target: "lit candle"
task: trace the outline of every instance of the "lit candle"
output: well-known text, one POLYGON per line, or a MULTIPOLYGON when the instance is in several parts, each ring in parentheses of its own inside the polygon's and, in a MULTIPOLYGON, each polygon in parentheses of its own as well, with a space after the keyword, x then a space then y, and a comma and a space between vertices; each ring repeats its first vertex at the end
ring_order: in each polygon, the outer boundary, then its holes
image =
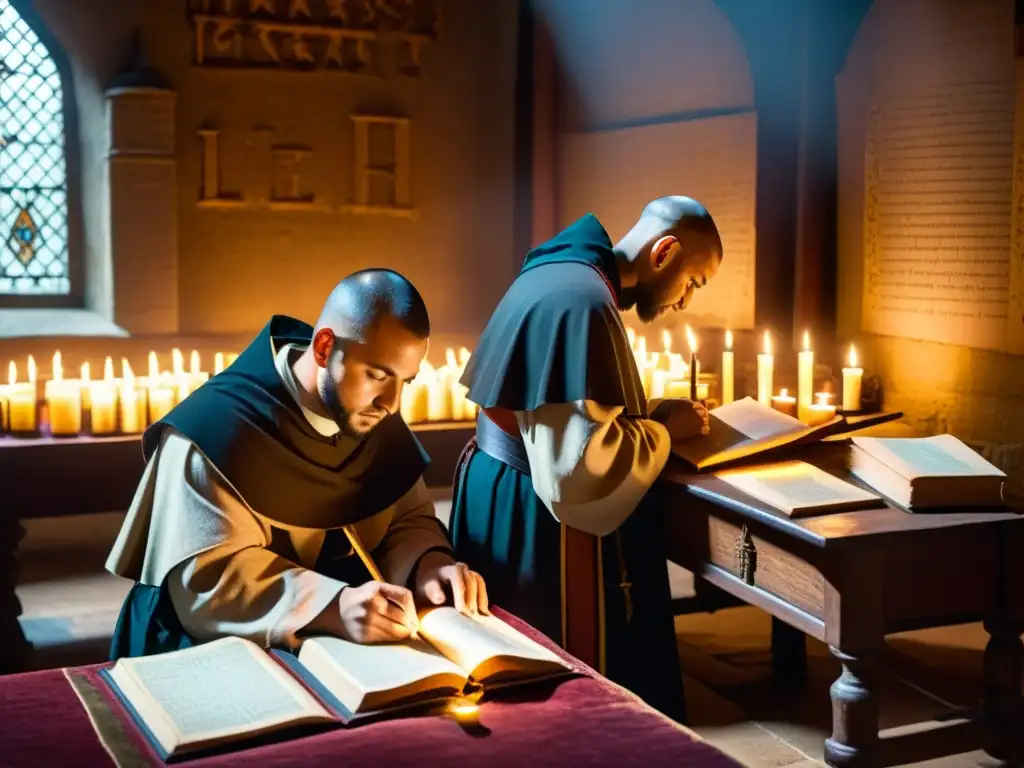
POLYGON ((188 377, 188 394, 190 394, 203 385, 209 378, 209 374, 202 371, 200 357, 197 350, 191 350, 190 363, 188 377))
POLYGON ((690 397, 691 401, 698 401, 697 380, 698 372, 696 352, 697 354, 697 339, 691 327, 687 324, 685 328, 686 335, 690 352, 690 397))
POLYGON ((758 355, 757 360, 757 399, 762 405, 770 406, 773 388, 773 370, 774 364, 770 333, 766 330, 764 334, 764 352, 758 355))
POLYGON ((13 361, 9 364, 8 383, 6 394, 8 414, 8 431, 13 434, 32 434, 38 432, 36 369, 34 358, 30 355, 27 362, 28 382, 18 383, 17 378, 17 370, 13 361))
POLYGON ((157 422, 165 416, 175 405, 177 393, 177 387, 173 385, 173 375, 167 379, 161 376, 158 360, 155 351, 150 351, 148 359, 147 395, 148 407, 148 419, 150 424, 157 422))
POLYGON ((631 350, 635 351, 637 342, 637 338, 635 330, 631 326, 626 328, 627 339, 631 350))
POLYGON ((428 363, 426 363, 421 370, 426 392, 426 411, 425 420, 433 422, 449 420, 451 416, 451 405, 450 390, 446 387, 443 374, 428 363))
POLYGON ((706 401, 709 397, 709 384, 706 382, 697 382, 697 401, 706 401))
POLYGON ((0 385, 0 434, 8 432, 8 418, 9 402, 7 394, 7 387, 16 383, 16 367, 13 361, 10 361, 8 372, 9 385, 0 385))
POLYGON ((798 357, 798 403, 797 407, 798 417, 803 421, 807 421, 807 410, 812 403, 813 397, 814 353, 811 349, 809 332, 805 330, 803 337, 803 348, 798 357))
POLYGON ((185 399, 190 392, 190 387, 191 381, 184 368, 184 360, 182 352, 177 347, 172 350, 172 370, 170 376, 170 382, 174 395, 175 406, 185 399))
POLYGON ((725 346, 722 357, 722 404, 728 404, 734 401, 734 354, 732 349, 733 345, 733 336, 731 330, 727 330, 725 336, 725 346))
POLYGON ((118 395, 119 405, 120 431, 124 434, 139 434, 145 429, 147 418, 147 404, 146 389, 139 386, 127 360, 122 358, 122 375, 120 389, 118 395))
POLYGON ((91 394, 90 389, 91 377, 90 366, 88 362, 84 362, 80 367, 80 375, 79 380, 81 391, 81 397, 83 413, 88 413, 90 410, 90 398, 91 394))
POLYGON ((63 376, 61 353, 57 351, 53 356, 51 379, 45 382, 44 395, 48 410, 50 431, 53 436, 68 436, 80 434, 81 429, 82 400, 81 393, 81 382, 73 379, 65 380, 63 376))
POLYGON ((848 367, 842 368, 843 382, 843 394, 842 407, 844 411, 859 411, 861 407, 861 400, 863 369, 858 366, 858 360, 855 347, 851 345, 848 358, 848 367))
POLYGON ((771 405, 775 410, 795 417, 797 413, 797 400, 788 394, 788 390, 784 388, 780 390, 780 394, 772 397, 771 405))
POLYGON ((836 411, 835 405, 830 402, 831 398, 831 393, 825 392, 815 394, 818 402, 814 402, 808 409, 808 415, 807 424, 810 426, 817 426, 830 421, 835 417, 836 411))
POLYGON ((225 361, 224 354, 220 352, 216 352, 214 359, 214 375, 221 373, 225 367, 225 361))
POLYGON ((108 435, 117 432, 117 385, 114 377, 112 360, 109 356, 105 358, 103 379, 95 382, 90 382, 87 389, 89 396, 90 432, 94 435, 108 435))

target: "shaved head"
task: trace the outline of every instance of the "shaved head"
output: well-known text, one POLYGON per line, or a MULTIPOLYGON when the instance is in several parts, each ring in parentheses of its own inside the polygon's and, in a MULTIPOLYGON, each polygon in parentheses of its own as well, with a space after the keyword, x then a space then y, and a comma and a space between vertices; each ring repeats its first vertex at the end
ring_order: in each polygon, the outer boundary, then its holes
POLYGON ((311 344, 305 356, 309 362, 302 367, 304 387, 318 394, 317 408, 335 421, 344 433, 359 438, 366 436, 385 416, 398 412, 403 386, 415 377, 426 354, 430 327, 426 306, 419 292, 404 276, 388 269, 370 269, 357 272, 343 279, 329 295, 318 319, 311 344))
POLYGON ((688 305, 696 290, 703 287, 717 272, 723 257, 722 241, 716 224, 705 207, 694 199, 683 196, 665 196, 650 202, 643 210, 637 223, 615 247, 629 265, 627 278, 623 280, 622 309, 636 308, 639 318, 649 323, 665 311, 683 309, 688 305))
POLYGON ((420 294, 408 279, 396 272, 386 269, 367 269, 352 274, 342 280, 328 296, 316 325, 316 329, 327 328, 340 338, 358 342, 365 341, 384 319, 393 320, 418 339, 427 339, 430 334, 429 318, 426 306, 420 294))

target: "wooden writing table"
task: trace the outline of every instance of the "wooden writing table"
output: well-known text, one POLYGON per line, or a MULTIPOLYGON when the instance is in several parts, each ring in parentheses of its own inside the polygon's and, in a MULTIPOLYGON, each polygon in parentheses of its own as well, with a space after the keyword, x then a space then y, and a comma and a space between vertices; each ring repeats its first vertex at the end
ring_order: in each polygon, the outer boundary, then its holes
MULTIPOLYGON (((891 504, 884 508, 794 519, 712 477, 672 468, 665 471, 669 558, 716 587, 827 644, 842 666, 842 674, 831 687, 833 730, 825 745, 825 759, 832 766, 879 766, 926 759, 919 753, 948 754, 983 746, 993 757, 1024 759, 1024 699, 1021 695, 1024 621, 1024 516, 1008 510, 964 510, 911 514, 891 504), (985 697, 980 718, 960 718, 942 727, 896 739, 879 738, 878 709, 874 667, 888 633, 982 620, 990 636, 984 655, 985 697)), ((795 456, 861 486, 848 472, 849 443, 836 441, 805 448, 795 456)))

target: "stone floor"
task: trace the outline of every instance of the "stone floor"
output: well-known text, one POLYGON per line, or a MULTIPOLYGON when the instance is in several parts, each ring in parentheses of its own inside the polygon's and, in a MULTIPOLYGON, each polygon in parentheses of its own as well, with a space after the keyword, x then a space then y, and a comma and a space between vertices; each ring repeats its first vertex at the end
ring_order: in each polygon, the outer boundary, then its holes
MULTIPOLYGON (((740 608, 676 618, 676 628, 693 728, 709 741, 745 765, 760 768, 803 768, 822 764, 823 743, 830 730, 829 686, 838 674, 838 667, 822 644, 810 641, 810 673, 808 683, 795 691, 781 691, 772 684, 769 674, 770 622, 768 616, 756 608, 740 608)), ((18 592, 24 605, 23 628, 38 649, 34 661, 40 668, 102 661, 120 603, 130 584, 102 572, 102 563, 119 526, 120 515, 103 515, 86 518, 31 522, 21 550, 22 582, 18 592)), ((931 719, 953 706, 974 707, 980 698, 981 653, 987 636, 978 624, 891 636, 883 679, 881 727, 894 729, 931 719)), ((989 766, 995 764, 978 751, 917 764, 930 767, 989 766)), ((672 568, 673 594, 685 597, 692 582, 685 570, 672 568)), ((450 504, 438 500, 438 514, 446 519, 450 504)))

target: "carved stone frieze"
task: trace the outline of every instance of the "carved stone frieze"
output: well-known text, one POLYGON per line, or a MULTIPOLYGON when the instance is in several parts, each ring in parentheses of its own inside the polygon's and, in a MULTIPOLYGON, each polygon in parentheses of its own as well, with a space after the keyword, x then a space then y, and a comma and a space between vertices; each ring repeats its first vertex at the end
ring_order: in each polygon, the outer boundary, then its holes
POLYGON ((388 69, 410 76, 419 76, 424 47, 439 36, 442 22, 441 0, 190 0, 189 14, 193 27, 193 60, 196 65, 207 67, 265 68, 305 71, 327 71, 376 76, 385 75, 388 69))

